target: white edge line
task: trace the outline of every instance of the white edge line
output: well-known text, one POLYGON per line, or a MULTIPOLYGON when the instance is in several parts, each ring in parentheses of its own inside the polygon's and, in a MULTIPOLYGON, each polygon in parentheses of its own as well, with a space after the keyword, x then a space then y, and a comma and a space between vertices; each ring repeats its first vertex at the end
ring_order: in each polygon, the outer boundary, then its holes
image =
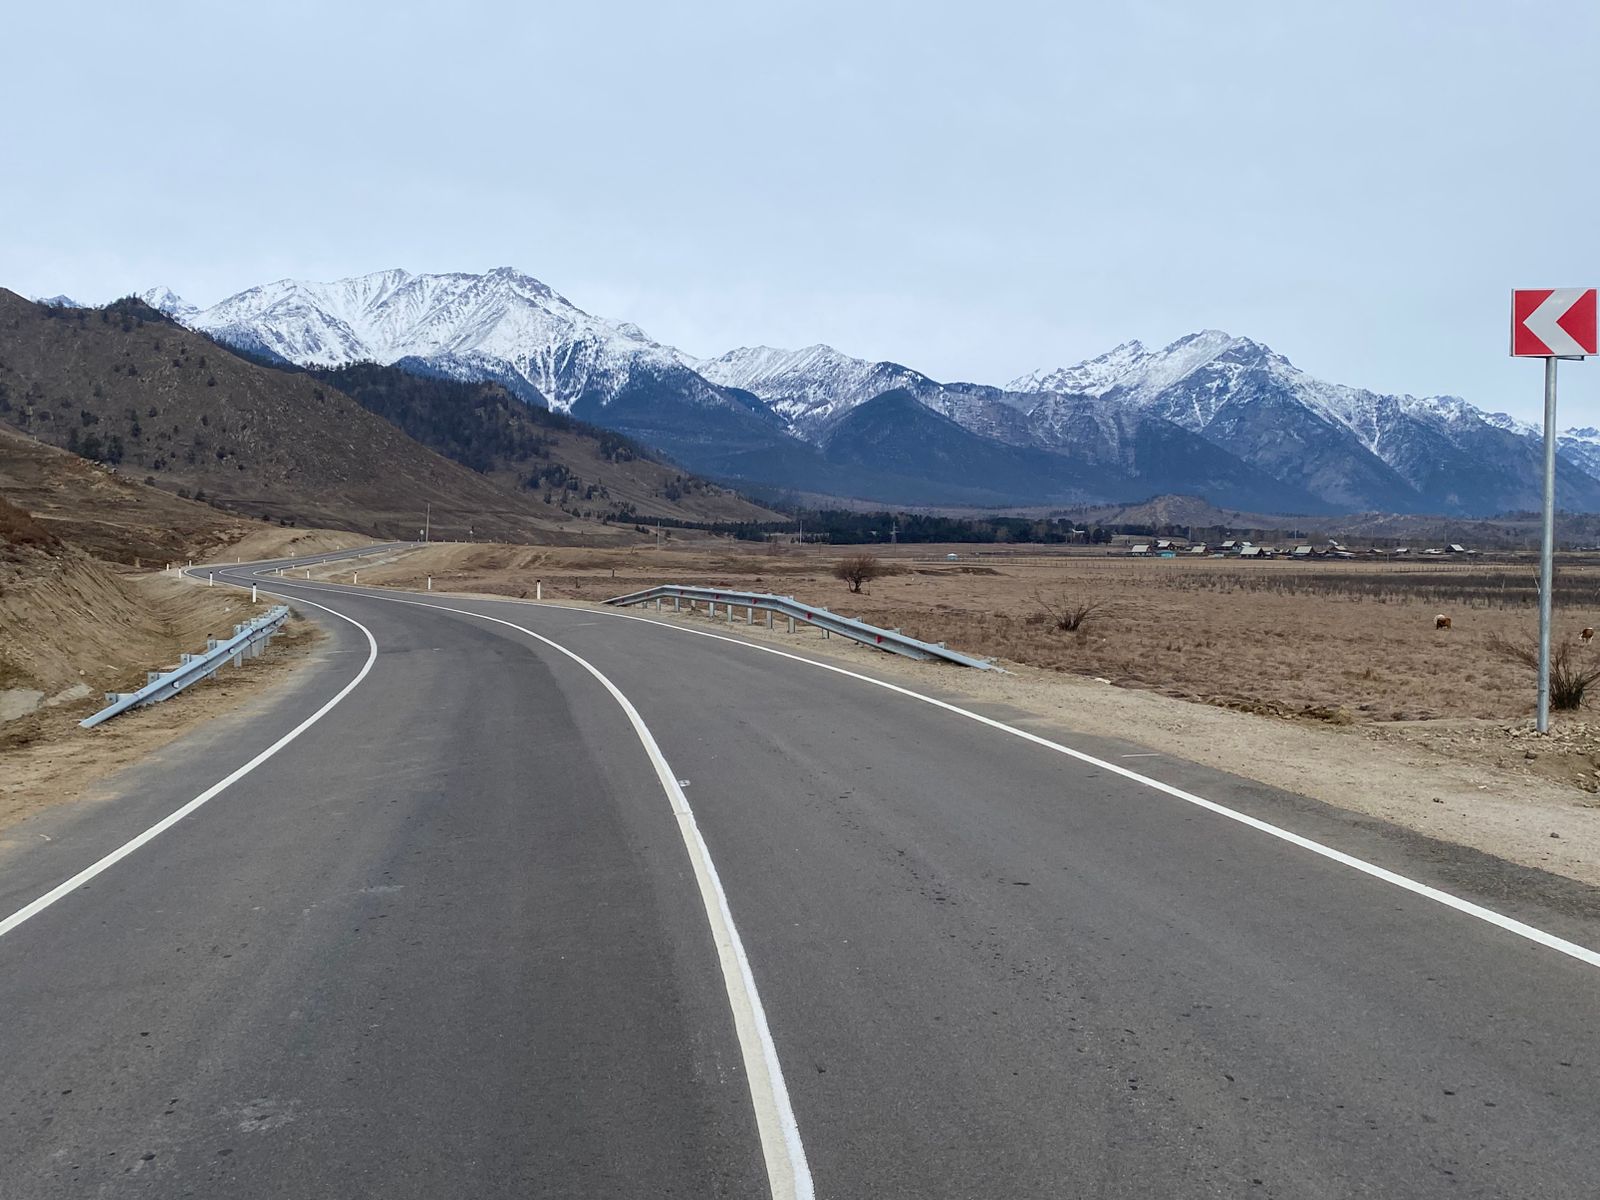
MULTIPOLYGON (((1124 767, 962 707, 886 681, 759 643, 634 614, 595 609, 596 613, 734 644, 802 663, 876 686, 952 713, 1128 779, 1179 800, 1211 812, 1543 946, 1592 967, 1600 968, 1600 953, 1516 919, 1333 848, 1263 820, 1124 767)), ((508 598, 485 598, 484 603, 509 603, 573 611, 567 606, 508 598)), ((374 596, 378 589, 357 588, 359 593, 374 596)))
POLYGON ((1360 872, 1500 928, 1589 965, 1600 969, 1600 953, 1505 915, 1315 841, 1281 827, 1164 782, 954 704, 882 680, 757 643, 630 614, 614 613, 610 615, 746 646, 857 679, 959 715, 1082 762, 1106 770, 1187 803, 1192 804, 1360 872))
POLYGON ((364 680, 377 659, 377 644, 370 630, 359 622, 332 609, 298 597, 288 597, 340 617, 354 625, 366 636, 369 647, 368 658, 356 676, 312 714, 256 756, 158 822, 21 909, 0 921, 0 937, 4 936, 81 887, 173 826, 275 755, 328 713, 364 680))
POLYGON ((578 664, 605 688, 625 714, 649 758, 659 782, 668 797, 693 868, 714 941, 744 1063, 773 1200, 813 1200, 813 1183, 777 1052, 749 961, 736 928, 724 888, 685 794, 652 733, 632 702, 603 672, 572 650, 530 629, 501 618, 444 605, 362 592, 361 597, 448 612, 506 626, 545 644, 578 664))

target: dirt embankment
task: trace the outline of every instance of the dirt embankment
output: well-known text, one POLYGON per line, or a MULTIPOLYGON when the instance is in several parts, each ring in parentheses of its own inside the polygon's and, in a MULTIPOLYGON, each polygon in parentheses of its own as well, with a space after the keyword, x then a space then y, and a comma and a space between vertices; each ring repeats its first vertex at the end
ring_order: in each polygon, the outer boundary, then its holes
MULTIPOLYGON (((545 601, 584 603, 663 582, 696 583, 797 595, 840 612, 1004 661, 1011 674, 999 675, 908 662, 803 628, 794 635, 719 620, 717 630, 848 662, 869 673, 1008 707, 1064 732, 1136 740, 1159 754, 1137 765, 1159 775, 1160 754, 1196 762, 1590 884, 1600 885, 1600 727, 1579 714, 1559 714, 1554 737, 1534 738, 1524 715, 1532 690, 1526 672, 1490 656, 1485 644, 1494 631, 1517 632, 1528 620, 1527 606, 1478 581, 1452 597, 1434 575, 1320 578, 1267 572, 1293 564, 1224 564, 1168 571, 1169 564, 1081 563, 921 556, 856 596, 831 577, 832 555, 580 550, 440 545, 362 570, 359 582, 420 589, 431 574, 435 591, 531 598, 540 580, 545 601), (1045 599, 1073 590, 1105 601, 1079 637, 1054 631, 1040 617, 1045 599), (1456 614, 1456 630, 1436 635, 1431 619, 1442 603, 1456 614)), ((676 618, 709 628, 704 614, 676 618)))
POLYGON ((231 636, 234 626, 270 608, 233 589, 206 586, 168 574, 132 574, 59 544, 46 552, 11 546, 0 558, 0 757, 0 828, 44 804, 73 798, 93 782, 155 750, 188 729, 251 696, 304 660, 316 630, 295 622, 262 657, 223 671, 174 700, 121 716, 93 730, 79 730, 77 721, 101 707, 105 691, 133 691, 146 682, 146 672, 176 664, 181 653, 203 650, 208 637, 231 636))
POLYGON ((346 531, 322 529, 300 529, 267 526, 253 530, 246 536, 221 547, 210 554, 207 560, 217 562, 248 562, 298 556, 314 555, 356 548, 375 543, 371 537, 346 531))

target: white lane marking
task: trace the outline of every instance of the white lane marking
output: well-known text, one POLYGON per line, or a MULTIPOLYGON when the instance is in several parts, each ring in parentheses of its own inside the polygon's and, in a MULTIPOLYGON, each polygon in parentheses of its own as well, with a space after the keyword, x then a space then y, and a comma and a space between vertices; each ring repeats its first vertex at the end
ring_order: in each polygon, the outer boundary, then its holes
POLYGON ((161 820, 94 863, 0 922, 0 936, 4 936, 96 877, 173 826, 275 755, 328 713, 364 680, 377 659, 377 644, 369 629, 352 618, 305 599, 301 602, 338 616, 356 626, 366 636, 369 647, 368 658, 354 678, 312 714, 256 756, 161 820))
MULTIPOLYGON (((840 667, 741 639, 625 613, 603 614, 748 647, 865 682, 958 715, 1093 766, 1107 770, 1179 800, 1204 809, 1419 896, 1445 906, 1596 968, 1600 966, 1600 953, 1520 921, 1198 795, 1137 772, 981 714, 907 688, 840 667)), ((547 603, 541 607, 562 608, 547 603)))
POLYGON ((722 883, 682 786, 636 707, 610 679, 586 659, 549 638, 516 623, 485 614, 443 605, 357 591, 340 593, 442 611, 499 624, 521 632, 574 661, 603 686, 626 715, 668 797, 693 868, 716 948, 755 1110, 772 1200, 813 1200, 813 1182, 776 1049, 749 962, 736 927, 722 883))
MULTIPOLYGON (((1092 766, 1106 770, 1174 798, 1206 810, 1491 925, 1595 968, 1600 968, 1600 953, 1508 916, 1315 841, 1281 827, 1121 766, 951 703, 841 667, 742 639, 626 613, 597 610, 596 614, 642 622, 663 629, 710 638, 770 654, 864 682, 966 718, 1092 766)), ((479 601, 483 603, 510 603, 572 611, 561 605, 508 599, 479 601)), ((355 589, 376 599, 394 599, 375 595, 375 590, 355 589)))

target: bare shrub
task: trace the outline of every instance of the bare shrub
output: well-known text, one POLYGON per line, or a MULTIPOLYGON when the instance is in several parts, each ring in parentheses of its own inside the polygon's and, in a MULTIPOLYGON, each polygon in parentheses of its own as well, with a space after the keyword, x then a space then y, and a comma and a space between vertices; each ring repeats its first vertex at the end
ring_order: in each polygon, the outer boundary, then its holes
POLYGON ((1063 632, 1078 632, 1090 617, 1106 608, 1106 600, 1095 596, 1075 597, 1062 593, 1052 597, 1036 592, 1035 599, 1044 611, 1044 616, 1053 629, 1063 632))
POLYGON ((0 545, 51 547, 58 545, 58 539, 26 510, 0 498, 0 545))
POLYGON ((883 563, 875 556, 868 554, 859 554, 843 557, 833 566, 833 577, 847 583, 852 593, 859 593, 864 585, 887 573, 883 563))
MULTIPOLYGON (((1550 705, 1553 710, 1574 710, 1582 705, 1586 689, 1600 680, 1600 663, 1594 659, 1580 660, 1578 651, 1567 639, 1552 645, 1550 657, 1550 705)), ((1518 641, 1496 633, 1487 640, 1490 651, 1503 659, 1537 669, 1539 656, 1537 640, 1518 641)))

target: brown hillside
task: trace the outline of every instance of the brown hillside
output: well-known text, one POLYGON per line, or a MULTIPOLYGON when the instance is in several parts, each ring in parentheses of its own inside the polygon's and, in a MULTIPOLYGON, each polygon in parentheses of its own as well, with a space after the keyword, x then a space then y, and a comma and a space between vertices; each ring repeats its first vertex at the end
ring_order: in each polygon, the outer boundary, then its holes
POLYGON ((563 511, 625 523, 663 518, 701 523, 773 521, 783 517, 735 493, 661 460, 655 452, 619 434, 521 400, 497 383, 446 380, 371 363, 359 363, 340 368, 310 372, 437 453, 497 480, 513 491, 532 492, 563 511))
POLYGON ((127 564, 158 565, 167 561, 202 558, 213 548, 239 540, 253 530, 270 528, 249 518, 227 513, 142 483, 124 474, 0 425, 0 505, 14 505, 55 538, 71 542, 100 558, 127 564))
POLYGON ((232 512, 288 522, 352 529, 382 537, 414 536, 430 503, 439 536, 487 535, 517 541, 565 542, 587 537, 626 537, 623 531, 570 517, 532 493, 512 491, 432 452, 338 391, 307 376, 277 371, 246 361, 133 300, 96 310, 46 309, 0 288, 0 419, 45 442, 95 458, 172 494, 196 494, 232 512))

